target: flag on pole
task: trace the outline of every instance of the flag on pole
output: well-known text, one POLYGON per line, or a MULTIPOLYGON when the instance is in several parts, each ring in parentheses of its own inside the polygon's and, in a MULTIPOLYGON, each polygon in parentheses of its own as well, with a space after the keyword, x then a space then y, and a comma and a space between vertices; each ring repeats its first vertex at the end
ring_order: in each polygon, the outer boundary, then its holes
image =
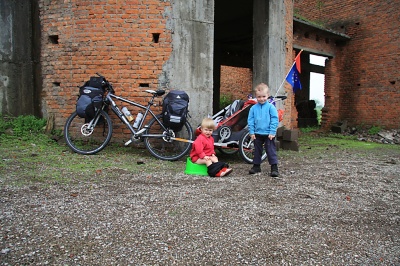
POLYGON ((300 89, 301 91, 302 88, 299 76, 299 72, 300 74, 301 72, 300 55, 302 51, 300 51, 300 53, 296 56, 295 61, 292 66, 287 76, 286 77, 286 81, 293 87, 293 91, 295 94, 298 89, 300 89))

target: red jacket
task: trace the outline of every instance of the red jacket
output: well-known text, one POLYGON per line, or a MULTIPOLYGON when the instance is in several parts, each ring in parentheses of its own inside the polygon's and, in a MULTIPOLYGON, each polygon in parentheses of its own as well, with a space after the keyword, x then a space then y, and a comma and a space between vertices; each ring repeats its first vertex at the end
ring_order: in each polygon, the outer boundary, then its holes
POLYGON ((203 158, 206 156, 210 156, 214 154, 215 154, 214 145, 214 140, 212 136, 207 138, 204 134, 200 133, 195 140, 192 145, 192 149, 190 153, 190 155, 192 162, 196 162, 199 158, 203 158))

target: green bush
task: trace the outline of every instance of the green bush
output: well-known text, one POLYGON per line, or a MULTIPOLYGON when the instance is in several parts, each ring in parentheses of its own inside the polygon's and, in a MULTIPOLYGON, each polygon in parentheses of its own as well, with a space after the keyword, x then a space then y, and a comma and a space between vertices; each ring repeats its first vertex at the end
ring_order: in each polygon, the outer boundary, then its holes
POLYGON ((368 130, 368 134, 372 135, 376 135, 377 134, 381 131, 381 127, 377 126, 373 126, 368 130))
POLYGON ((221 95, 220 98, 219 108, 221 108, 218 110, 221 110, 232 103, 233 101, 233 96, 231 95, 221 95))
POLYGON ((318 125, 321 125, 322 115, 322 108, 324 107, 319 106, 318 105, 315 109, 317 113, 317 114, 318 125))
POLYGON ((5 134, 9 129, 13 136, 19 137, 32 135, 40 133, 44 133, 44 128, 46 124, 46 120, 38 118, 32 115, 25 116, 21 116, 13 118, 8 117, 0 116, 0 135, 5 134))

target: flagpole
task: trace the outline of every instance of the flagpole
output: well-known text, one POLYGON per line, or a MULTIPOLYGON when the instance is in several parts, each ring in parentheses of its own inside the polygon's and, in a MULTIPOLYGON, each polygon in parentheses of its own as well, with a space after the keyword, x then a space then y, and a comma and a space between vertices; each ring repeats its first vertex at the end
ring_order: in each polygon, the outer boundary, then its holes
POLYGON ((293 63, 289 69, 289 70, 283 81, 280 86, 276 92, 274 99, 278 94, 278 93, 282 87, 286 80, 290 72, 290 71, 293 67, 296 62, 297 58, 299 57, 303 50, 302 48, 301 50, 297 55, 295 58, 294 62, 293 63))

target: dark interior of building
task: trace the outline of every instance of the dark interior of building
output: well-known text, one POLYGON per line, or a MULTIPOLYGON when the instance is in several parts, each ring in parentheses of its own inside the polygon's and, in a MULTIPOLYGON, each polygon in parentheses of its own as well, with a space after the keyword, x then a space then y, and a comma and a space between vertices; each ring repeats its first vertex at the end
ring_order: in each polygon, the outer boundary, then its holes
POLYGON ((219 106, 220 71, 221 65, 240 67, 252 68, 253 62, 253 36, 253 1, 231 0, 217 0, 215 3, 215 15, 214 44, 214 93, 213 106, 214 110, 217 110, 219 106))

